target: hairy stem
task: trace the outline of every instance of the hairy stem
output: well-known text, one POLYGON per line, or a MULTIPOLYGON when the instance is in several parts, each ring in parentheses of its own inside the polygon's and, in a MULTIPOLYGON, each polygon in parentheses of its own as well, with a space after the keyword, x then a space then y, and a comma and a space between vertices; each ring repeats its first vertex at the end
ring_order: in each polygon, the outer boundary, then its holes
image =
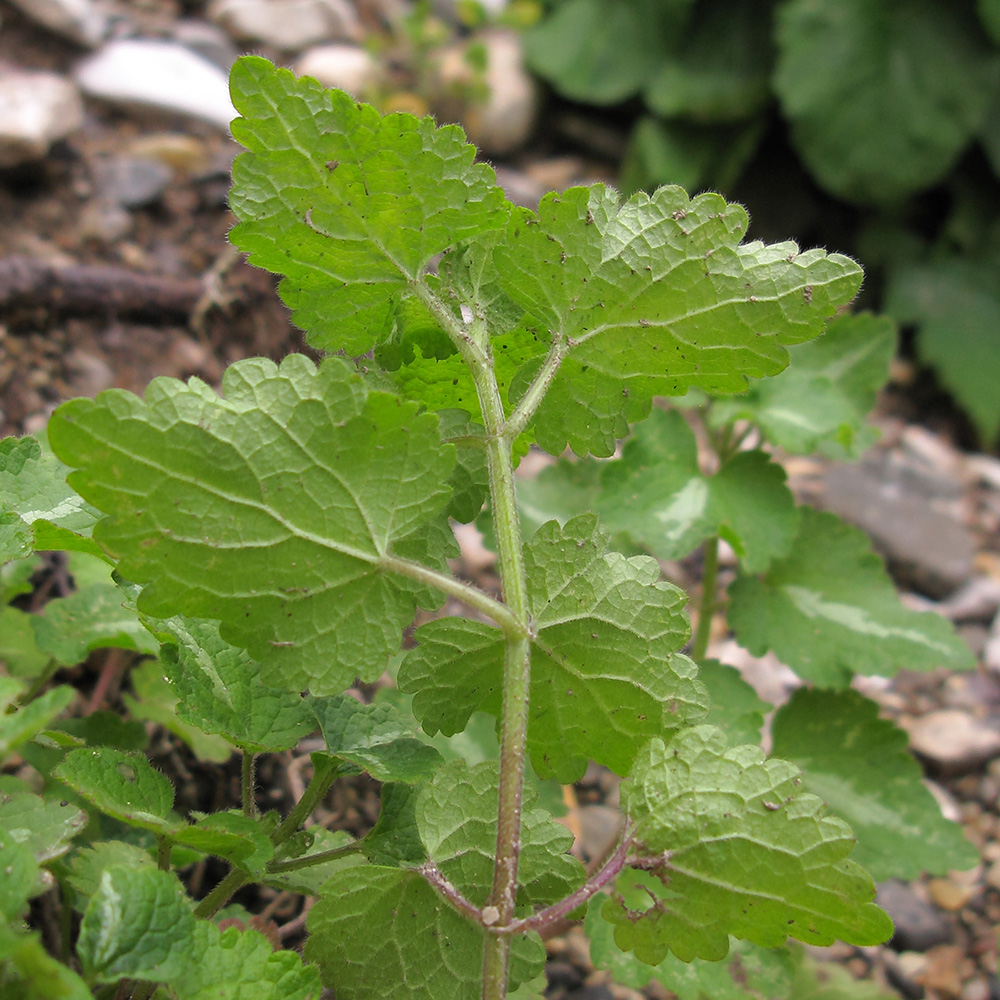
POLYGON ((254 754, 243 751, 242 756, 241 779, 242 804, 244 815, 256 819, 258 815, 255 792, 256 778, 256 758, 254 754))
POLYGON ((246 873, 234 867, 220 883, 196 905, 193 912, 196 917, 206 919, 211 918, 230 900, 233 894, 251 881, 251 877, 246 873))
POLYGON ((698 623, 690 652, 691 658, 697 662, 703 659, 707 651, 716 601, 716 585, 718 565, 719 536, 715 535, 707 540, 704 547, 703 572, 698 614, 698 623))
POLYGON ((292 859, 270 863, 267 867, 268 872, 275 873, 297 870, 317 865, 342 857, 359 852, 362 846, 362 841, 358 840, 351 843, 314 854, 292 859))
POLYGON ((433 888, 457 910, 477 923, 483 923, 483 912, 470 901, 442 874, 433 861, 428 861, 414 869, 424 877, 433 888))
POLYGON ((271 834, 271 841, 277 847, 286 841, 305 821, 325 795, 337 775, 337 764, 332 760, 325 757, 314 758, 314 771, 313 776, 302 797, 286 818, 271 834))
POLYGON ((511 442, 527 427, 555 377, 567 351, 567 345, 560 334, 556 334, 544 363, 527 390, 505 423, 504 432, 511 442))

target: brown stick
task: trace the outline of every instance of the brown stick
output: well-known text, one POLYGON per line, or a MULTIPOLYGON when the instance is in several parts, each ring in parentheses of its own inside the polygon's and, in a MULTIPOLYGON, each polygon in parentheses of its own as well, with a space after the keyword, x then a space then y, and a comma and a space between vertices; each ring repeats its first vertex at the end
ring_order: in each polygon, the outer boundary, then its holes
POLYGON ((198 279, 175 279, 149 275, 110 265, 56 265, 36 258, 15 255, 0 260, 0 318, 15 310, 41 307, 65 314, 82 315, 112 315, 152 321, 171 322, 186 321, 205 293, 204 283, 198 279))

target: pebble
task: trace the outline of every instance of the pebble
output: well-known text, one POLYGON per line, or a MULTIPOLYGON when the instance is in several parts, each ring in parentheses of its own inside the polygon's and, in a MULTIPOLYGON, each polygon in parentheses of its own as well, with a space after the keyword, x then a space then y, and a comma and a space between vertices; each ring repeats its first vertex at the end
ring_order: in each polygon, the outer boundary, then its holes
POLYGON ((928 963, 921 980, 926 989, 934 991, 941 997, 954 998, 960 997, 963 984, 963 966, 964 952, 962 947, 943 943, 927 952, 928 963))
POLYGON ((83 123, 83 105, 76 87, 69 81, 54 73, 4 69, 0 73, 0 167, 11 167, 36 161, 44 157, 53 143, 75 131, 83 123))
POLYGON ((82 90, 90 96, 127 106, 153 109, 202 119, 228 131, 230 121, 237 116, 229 97, 227 74, 222 69, 191 50, 173 42, 148 39, 120 39, 109 43, 78 65, 75 76, 82 90))
POLYGON ((955 518, 936 509, 932 503, 934 487, 926 476, 893 470, 887 460, 859 465, 832 465, 827 474, 824 506, 867 532, 877 547, 884 552, 897 574, 920 591, 933 597, 945 597, 966 582, 972 573, 975 550, 969 534, 955 518))
POLYGON ((958 911, 968 904, 979 892, 979 888, 976 884, 963 885, 946 878, 932 878, 927 885, 928 893, 935 904, 945 910, 952 912, 958 911))
POLYGON ((967 772, 979 766, 1000 753, 1000 733, 996 726, 960 709, 941 709, 908 721, 906 727, 910 736, 911 748, 941 770, 951 774, 967 772))
POLYGON ((170 33, 174 41, 199 54, 228 73, 231 66, 239 54, 238 50, 224 31, 215 25, 202 20, 190 19, 180 19, 172 25, 170 33))
POLYGON ((952 933, 946 918, 933 906, 918 895, 912 887, 898 880, 888 880, 879 886, 876 901, 891 917, 895 926, 892 947, 901 952, 923 952, 934 946, 951 941, 952 933))
POLYGON ((333 39, 361 40, 363 33, 356 13, 346 0, 212 0, 207 9, 208 16, 238 41, 267 44, 286 51, 297 51, 312 44, 333 39))
POLYGON ((12 4, 33 20, 57 34, 88 47, 96 47, 106 36, 110 26, 109 19, 103 10, 91 0, 9 0, 12 4))
POLYGON ((311 48, 295 63, 295 72, 301 76, 310 76, 326 87, 341 89, 355 97, 362 99, 371 93, 381 80, 381 69, 374 57, 366 50, 358 46, 344 43, 334 43, 311 48))
POLYGON ((993 674, 1000 674, 1000 613, 994 619, 982 651, 982 658, 985 668, 993 674))
POLYGON ((938 604, 938 610, 954 621, 990 621, 1000 608, 1000 580, 992 576, 977 574, 955 592, 945 601, 938 604))
POLYGON ((92 168, 96 183, 98 197, 108 203, 131 209, 147 206, 157 201, 174 176, 171 168, 158 160, 146 157, 122 155, 100 158, 95 162, 92 168))
POLYGON ((157 132, 144 135, 129 143, 126 149, 127 155, 155 160, 182 174, 200 174, 208 169, 212 161, 212 154, 203 141, 193 136, 176 133, 157 132))

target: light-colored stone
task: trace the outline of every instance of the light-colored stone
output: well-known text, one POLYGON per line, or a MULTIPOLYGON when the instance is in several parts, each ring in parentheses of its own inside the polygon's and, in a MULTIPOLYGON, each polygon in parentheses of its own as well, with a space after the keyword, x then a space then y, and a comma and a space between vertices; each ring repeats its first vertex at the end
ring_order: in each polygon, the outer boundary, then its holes
POLYGON ((973 769, 1000 753, 1000 732, 996 726, 979 719, 967 712, 955 709, 941 709, 913 720, 907 725, 912 749, 944 771, 951 773, 959 773, 973 769))
POLYGON ((938 610, 954 621, 990 621, 1000 607, 1000 580, 990 575, 976 574, 967 583, 938 606, 938 610))
POLYGON ((109 18, 102 8, 90 0, 9 0, 27 16, 57 34, 90 47, 98 45, 106 36, 109 29, 109 18))
POLYGON ((946 878, 932 878, 928 884, 928 893, 935 904, 945 910, 952 912, 960 910, 970 902, 978 893, 978 887, 974 885, 963 885, 946 878))
POLYGON ((79 93, 71 82, 55 73, 9 70, 0 70, 0 166, 9 167, 38 160, 44 157, 52 143, 76 130, 83 123, 83 108, 79 93))
POLYGON ((214 0, 208 6, 207 15, 238 41, 268 44, 287 51, 296 51, 316 43, 333 39, 346 40, 360 40, 363 33, 353 5, 343 0, 214 0))
POLYGON ((229 97, 228 80, 222 69, 194 52, 176 43, 147 39, 121 39, 110 42, 76 68, 76 79, 82 90, 90 96, 128 107, 148 108, 199 118, 226 130, 236 114, 229 97))
POLYGON ((298 75, 313 77, 324 86, 343 90, 359 99, 366 97, 378 83, 381 77, 380 67, 372 55, 361 47, 349 44, 329 44, 311 48, 296 63, 295 70, 298 75))
POLYGON ((207 59, 227 72, 240 53, 226 32, 216 25, 206 21, 191 18, 177 20, 170 26, 170 33, 173 40, 207 59))
POLYGON ((983 664, 991 673, 1000 674, 1000 614, 996 614, 982 652, 983 664))

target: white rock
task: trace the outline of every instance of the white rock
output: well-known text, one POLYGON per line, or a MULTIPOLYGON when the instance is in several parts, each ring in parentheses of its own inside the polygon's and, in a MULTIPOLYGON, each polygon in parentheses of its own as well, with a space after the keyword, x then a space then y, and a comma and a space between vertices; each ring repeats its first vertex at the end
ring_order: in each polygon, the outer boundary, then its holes
POLYGON ((124 39, 111 42, 78 65, 75 73, 78 84, 86 94, 121 105, 144 107, 200 118, 227 130, 236 113, 230 101, 227 77, 222 69, 186 48, 175 43, 144 39, 124 39))
POLYGON ((906 726, 909 732, 912 749, 945 771, 953 773, 971 770, 1000 753, 1000 732, 995 726, 959 709, 941 709, 929 713, 914 720, 906 726))
POLYGON ((9 0, 12 4, 21 10, 25 15, 54 32, 75 41, 91 47, 98 45, 106 36, 109 29, 109 20, 105 12, 90 0, 9 0))
POLYGON ((346 0, 212 0, 207 11, 209 17, 227 31, 233 37, 241 41, 269 44, 284 50, 298 50, 315 43, 332 39, 361 40, 362 30, 354 9, 346 0))
POLYGON ((295 65, 297 75, 313 77, 324 86, 341 89, 357 98, 363 98, 380 80, 380 67, 371 54, 357 46, 346 44, 331 44, 315 47, 307 51, 295 65))
MULTIPOLYGON (((540 87, 523 67, 520 39, 514 32, 495 30, 485 32, 475 40, 485 46, 487 61, 484 81, 490 94, 484 101, 470 103, 462 114, 462 120, 470 139, 486 154, 505 156, 525 144, 535 127, 540 103, 540 87)), ((446 91, 451 85, 474 82, 474 76, 465 59, 464 47, 456 47, 443 54, 440 75, 446 91)))
POLYGON ((0 166, 9 167, 37 160, 45 156, 52 142, 69 134, 79 127, 83 120, 83 108, 79 93, 72 82, 56 74, 8 69, 0 72, 0 166))

